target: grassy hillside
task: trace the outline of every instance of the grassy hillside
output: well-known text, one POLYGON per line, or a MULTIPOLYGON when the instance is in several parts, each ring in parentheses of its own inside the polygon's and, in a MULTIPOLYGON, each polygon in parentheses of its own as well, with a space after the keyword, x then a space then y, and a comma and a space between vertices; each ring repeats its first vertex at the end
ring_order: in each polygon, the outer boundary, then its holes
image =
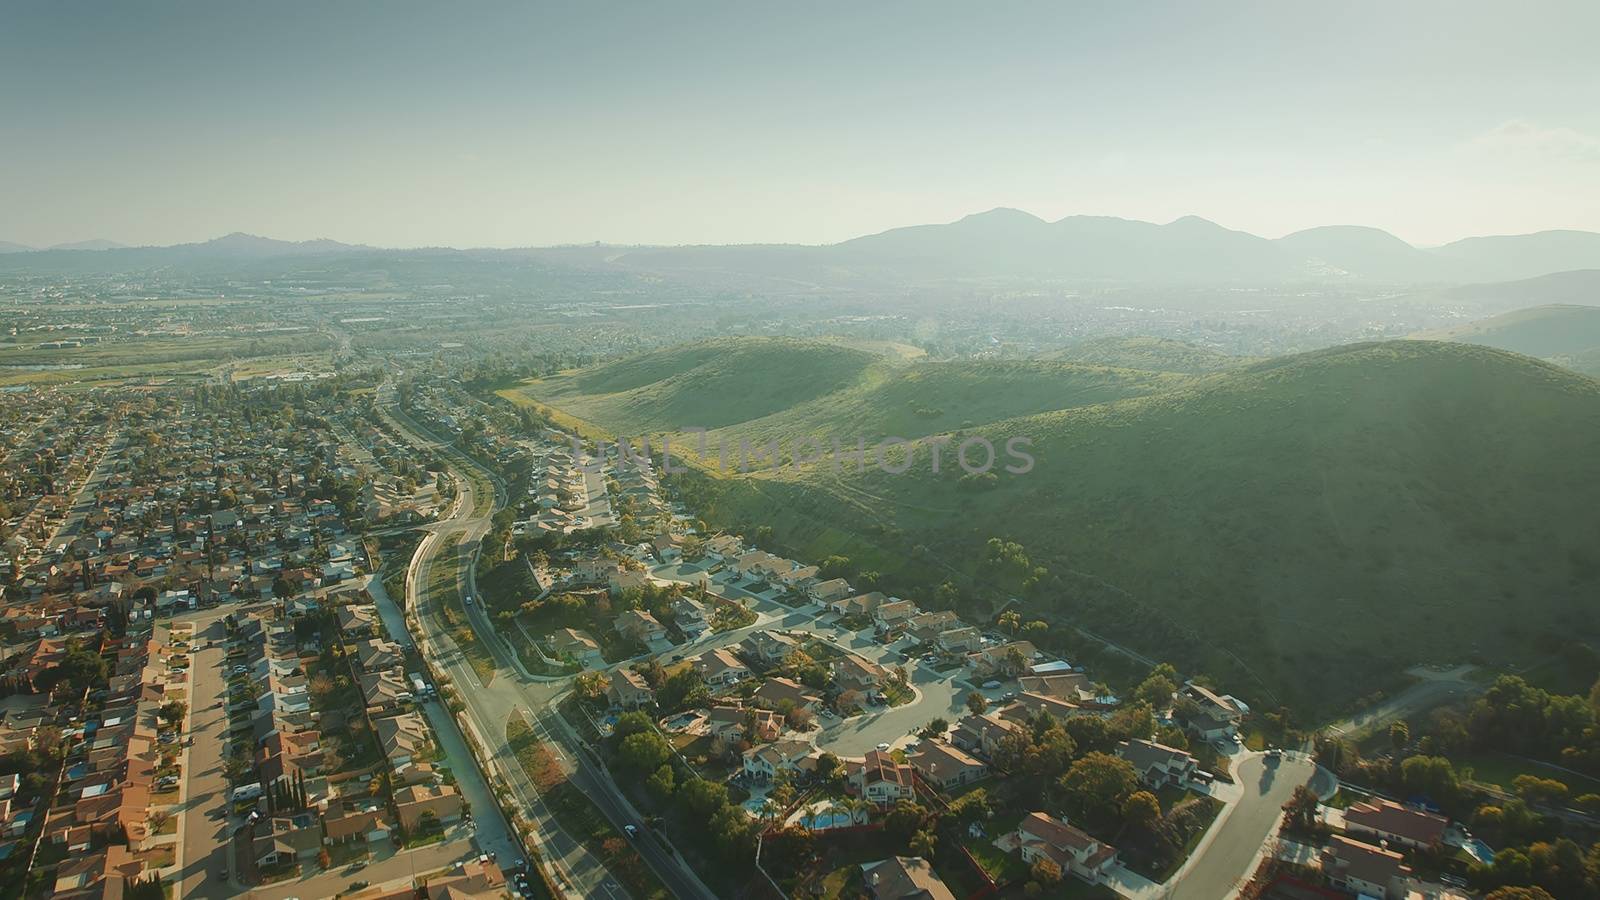
POLYGON ((751 338, 712 340, 637 356, 528 384, 521 392, 578 417, 630 435, 691 427, 712 429, 774 413, 857 383, 884 358, 864 349, 821 341, 751 338))
MULTIPOLYGON (((1155 385, 1109 369, 1099 391, 1143 396, 1106 396, 1040 413, 1005 404, 1006 389, 961 369, 872 373, 840 398, 880 398, 885 415, 908 401, 929 404, 947 382, 972 380, 974 404, 997 414, 955 434, 985 436, 1000 447, 1010 436, 1031 438, 1035 470, 983 484, 949 464, 935 477, 924 459, 905 474, 841 472, 826 463, 803 471, 693 480, 689 488, 710 519, 723 525, 773 525, 779 544, 811 559, 839 552, 923 600, 946 578, 964 586, 974 608, 1019 595, 1037 612, 1084 624, 1141 649, 1216 673, 1248 697, 1316 712, 1366 693, 1399 669, 1422 660, 1518 660, 1545 631, 1577 633, 1594 627, 1579 600, 1600 594, 1600 478, 1594 477, 1593 450, 1600 445, 1600 383, 1525 357, 1467 344, 1393 342, 1337 348, 1260 363, 1240 370, 1155 385), (1018 543, 1024 556, 986 562, 986 541, 994 536, 1018 543)), ((851 403, 814 401, 779 415, 816 423, 829 407, 844 424, 865 413, 851 403)), ((1021 369, 1037 397, 1066 397, 1036 370, 1021 369)), ((1068 382, 1083 385, 1084 369, 1063 366, 1068 382)))
POLYGON ((1548 305, 1515 311, 1476 322, 1418 336, 1427 339, 1461 342, 1493 347, 1558 362, 1581 371, 1589 371, 1584 365, 1592 365, 1595 354, 1600 353, 1600 307, 1576 305, 1548 305))
POLYGON ((1242 367, 1254 361, 1248 358, 1236 357, 1183 341, 1147 336, 1107 337, 1090 339, 1044 355, 1045 359, 1089 365, 1099 365, 1162 372, 1204 374, 1242 367))

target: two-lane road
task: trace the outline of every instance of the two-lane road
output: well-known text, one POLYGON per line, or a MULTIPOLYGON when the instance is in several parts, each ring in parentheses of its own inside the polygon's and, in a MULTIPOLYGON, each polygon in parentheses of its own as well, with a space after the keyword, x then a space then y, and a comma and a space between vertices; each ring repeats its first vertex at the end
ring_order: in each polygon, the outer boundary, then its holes
POLYGON ((1267 759, 1263 754, 1251 754, 1236 760, 1233 773, 1244 794, 1223 812, 1223 819, 1215 824, 1196 849, 1189 864, 1173 879, 1165 896, 1175 900, 1217 900, 1231 896, 1252 874, 1252 864, 1278 826, 1282 807, 1297 786, 1306 784, 1315 772, 1315 764, 1301 754, 1287 755, 1279 760, 1267 759))

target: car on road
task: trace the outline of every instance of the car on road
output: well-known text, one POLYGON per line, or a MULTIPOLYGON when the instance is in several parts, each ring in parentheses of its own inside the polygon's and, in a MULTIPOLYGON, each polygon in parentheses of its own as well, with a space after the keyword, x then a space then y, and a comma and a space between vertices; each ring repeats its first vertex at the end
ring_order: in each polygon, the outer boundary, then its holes
POLYGON ((1001 681, 992 680, 985 683, 981 686, 985 689, 990 690, 996 690, 1002 687, 1001 681))
POLYGON ((624 830, 626 834, 630 839, 637 838, 638 834, 638 827, 635 825, 630 823, 624 825, 624 830))
POLYGON ((365 880, 360 880, 350 883, 348 890, 351 892, 361 890, 369 886, 369 882, 365 880))
POLYGON ((876 749, 880 752, 888 752, 890 749, 890 744, 886 742, 882 742, 877 745, 876 749))

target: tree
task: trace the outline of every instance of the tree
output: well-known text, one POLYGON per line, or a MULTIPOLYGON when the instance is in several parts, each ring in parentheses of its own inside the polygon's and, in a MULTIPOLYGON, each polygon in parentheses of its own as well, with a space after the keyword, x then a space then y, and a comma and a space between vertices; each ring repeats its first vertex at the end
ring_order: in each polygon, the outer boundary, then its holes
POLYGON ((1162 709, 1168 705, 1177 689, 1177 675, 1175 670, 1170 664, 1162 663, 1153 668, 1150 674, 1136 689, 1134 695, 1136 699, 1148 703, 1154 708, 1162 709))
POLYGON ((1405 720, 1401 719, 1392 723, 1389 729, 1389 736, 1391 747, 1397 751, 1403 750, 1410 742, 1410 732, 1409 727, 1405 720))
POLYGON ((899 800, 884 818, 884 831, 898 842, 909 842, 911 838, 922 826, 928 815, 927 809, 913 801, 899 800))
POLYGON ((941 717, 936 717, 928 722, 926 726, 922 729, 922 737, 931 738, 942 736, 948 730, 950 726, 948 721, 941 717))
POLYGON ((1531 803, 1555 803, 1565 798, 1569 792, 1566 784, 1558 780, 1541 778, 1530 774, 1523 774, 1515 777, 1513 781, 1513 788, 1518 796, 1531 803))
POLYGON ((1318 797, 1305 784, 1296 787, 1291 797, 1283 806, 1285 814, 1285 827, 1303 832, 1309 832, 1314 829, 1317 821, 1318 797))
POLYGON ((957 821, 965 824, 990 817, 993 811, 985 788, 977 788, 953 800, 947 808, 946 813, 957 821))
POLYGON ((665 739, 654 731, 631 734, 622 741, 618 753, 618 761, 620 765, 637 773, 653 772, 668 762, 672 756, 672 749, 665 739))
POLYGON ((726 786, 701 779, 693 779, 680 784, 675 798, 693 815, 698 818, 708 817, 719 808, 728 804, 728 792, 726 786))
POLYGON ((670 765, 662 765, 656 769, 646 782, 646 786, 659 801, 664 802, 671 798, 676 787, 674 774, 670 765))
POLYGON ((1063 875, 1061 868, 1055 861, 1045 856, 1041 856, 1033 864, 1030 870, 1031 879, 1046 891, 1058 885, 1062 881, 1063 875))
POLYGON ((1162 814, 1159 801, 1155 795, 1148 791, 1140 790, 1131 794, 1123 804, 1123 819, 1126 824, 1138 828, 1148 828, 1161 819, 1162 814))
POLYGON ((284 577, 280 575, 273 580, 271 589, 274 598, 281 600, 294 596, 295 592, 294 586, 284 577))
POLYGON ((1007 610, 997 618, 997 624, 1001 627, 1005 629, 1014 636, 1021 624, 1021 618, 1019 613, 1014 610, 1007 610))
POLYGON ((1074 818, 1104 827, 1115 825, 1127 799, 1138 787, 1138 775, 1132 764, 1124 759, 1099 751, 1089 753, 1074 762, 1059 782, 1067 808, 1074 818))
POLYGON ((614 735, 619 739, 624 739, 637 733, 653 731, 654 727, 649 717, 640 711, 634 710, 622 714, 614 725, 614 735))
POLYGON ((987 699, 979 691, 971 691, 966 698, 966 705, 970 713, 974 715, 982 715, 987 711, 988 703, 987 699))
POLYGON ((932 828, 923 828, 915 833, 909 842, 909 850, 914 855, 931 861, 935 855, 937 844, 937 838, 932 828))
POLYGON ((1515 886, 1498 888, 1485 895, 1484 900, 1556 900, 1553 896, 1541 887, 1533 886, 1515 886))
POLYGON ((181 722, 187 711, 186 704, 181 701, 173 700, 163 704, 159 709, 158 714, 164 721, 171 725, 176 725, 181 722))
POLYGON ((831 752, 825 751, 819 756, 816 766, 816 773, 819 779, 825 781, 832 779, 840 770, 842 765, 839 757, 831 752))
POLYGON ((311 695, 319 700, 325 700, 335 689, 335 682, 324 673, 317 673, 307 685, 311 695))
POLYGON ((574 688, 579 697, 592 702, 602 699, 606 693, 606 680, 604 674, 598 671, 589 670, 579 673, 574 682, 574 688))

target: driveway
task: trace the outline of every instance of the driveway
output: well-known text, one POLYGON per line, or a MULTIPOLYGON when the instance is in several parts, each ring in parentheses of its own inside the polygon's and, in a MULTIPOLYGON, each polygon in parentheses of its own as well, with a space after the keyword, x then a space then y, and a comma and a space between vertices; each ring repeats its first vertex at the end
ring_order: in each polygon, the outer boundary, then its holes
POLYGON ((1171 900, 1215 900, 1230 896, 1252 873, 1255 861, 1279 824, 1282 807, 1297 786, 1308 783, 1315 771, 1315 764, 1301 754, 1286 755, 1279 761, 1267 760, 1263 754, 1248 753, 1234 758, 1233 772, 1240 792, 1239 799, 1225 808, 1186 864, 1169 884, 1171 900))

